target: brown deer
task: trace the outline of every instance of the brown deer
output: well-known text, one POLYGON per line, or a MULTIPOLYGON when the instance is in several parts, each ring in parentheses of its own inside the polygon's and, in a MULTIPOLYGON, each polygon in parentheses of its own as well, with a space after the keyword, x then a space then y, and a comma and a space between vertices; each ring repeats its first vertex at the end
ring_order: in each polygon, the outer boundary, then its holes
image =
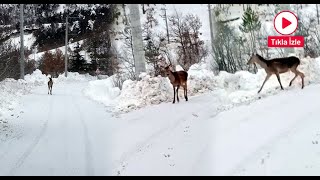
POLYGON ((290 69, 295 75, 295 77, 290 81, 289 86, 291 86, 293 81, 298 77, 296 76, 300 76, 302 80, 302 90, 304 87, 304 79, 305 75, 296 68, 300 65, 300 59, 294 56, 282 58, 276 58, 268 60, 264 59, 263 57, 258 54, 254 54, 250 59, 247 64, 252 64, 256 63, 260 65, 260 66, 266 70, 267 75, 259 91, 258 92, 259 94, 267 80, 274 74, 276 75, 280 85, 282 91, 283 89, 284 91, 280 78, 280 74, 288 72, 290 69))
POLYGON ((49 77, 48 86, 48 94, 52 95, 52 91, 53 81, 51 77, 49 77))
POLYGON ((170 65, 168 65, 164 68, 166 76, 168 77, 173 87, 174 94, 173 103, 174 105, 175 101, 175 97, 177 97, 177 101, 179 102, 179 101, 178 91, 180 87, 181 85, 184 89, 184 96, 186 100, 187 101, 188 101, 187 90, 187 83, 188 73, 185 71, 174 71, 176 72, 171 71, 172 65, 171 67, 171 62, 170 65))

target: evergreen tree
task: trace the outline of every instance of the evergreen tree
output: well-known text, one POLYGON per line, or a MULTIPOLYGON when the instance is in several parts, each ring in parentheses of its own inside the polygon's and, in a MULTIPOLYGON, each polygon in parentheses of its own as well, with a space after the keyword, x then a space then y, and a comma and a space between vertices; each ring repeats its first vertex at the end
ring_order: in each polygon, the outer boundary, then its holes
MULTIPOLYGON (((240 27, 239 28, 242 32, 247 33, 249 34, 249 38, 251 53, 257 52, 256 51, 256 46, 257 40, 256 42, 257 32, 260 31, 261 25, 261 23, 259 19, 259 15, 249 7, 248 7, 244 13, 242 20, 243 21, 240 27)), ((254 71, 257 72, 257 69, 255 65, 254 67, 254 71)))
MULTIPOLYGON (((256 32, 260 30, 261 26, 261 22, 260 22, 258 14, 251 9, 251 7, 248 7, 244 13, 243 17, 242 18, 243 21, 240 27, 240 30, 245 33, 249 33, 250 35, 251 40, 254 41, 255 39, 256 32)), ((254 48, 256 46, 252 47, 254 48)), ((252 44, 254 45, 254 43, 252 44)))
POLYGON ((86 62, 82 55, 80 54, 81 48, 80 44, 78 43, 77 42, 76 46, 75 46, 71 56, 69 59, 70 63, 69 71, 74 72, 85 72, 87 70, 86 67, 86 62))

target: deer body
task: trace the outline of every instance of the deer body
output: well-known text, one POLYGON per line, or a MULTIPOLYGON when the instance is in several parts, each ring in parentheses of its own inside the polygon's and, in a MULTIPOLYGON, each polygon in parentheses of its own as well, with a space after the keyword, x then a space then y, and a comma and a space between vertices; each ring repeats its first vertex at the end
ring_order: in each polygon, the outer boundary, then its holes
POLYGON ((295 75, 295 76, 290 82, 289 86, 291 86, 293 81, 295 80, 297 76, 300 76, 302 80, 302 90, 304 87, 304 74, 298 70, 297 69, 297 68, 300 64, 300 59, 296 57, 293 56, 284 58, 277 58, 269 60, 264 59, 264 58, 257 54, 251 57, 247 64, 251 64, 255 63, 259 64, 262 68, 264 68, 267 74, 267 75, 258 93, 260 93, 264 85, 269 78, 274 74, 276 75, 281 88, 283 91, 283 87, 281 83, 280 76, 279 74, 285 73, 289 71, 292 71, 295 75))
POLYGON ((51 77, 50 76, 48 83, 48 94, 52 95, 52 91, 53 81, 51 77))
POLYGON ((169 69, 169 66, 165 68, 166 74, 168 77, 173 87, 174 95, 173 103, 175 103, 175 97, 177 97, 177 101, 179 102, 179 101, 178 91, 180 87, 181 85, 184 89, 184 96, 186 100, 187 101, 188 101, 187 92, 187 83, 188 73, 185 71, 178 71, 174 72, 169 69))

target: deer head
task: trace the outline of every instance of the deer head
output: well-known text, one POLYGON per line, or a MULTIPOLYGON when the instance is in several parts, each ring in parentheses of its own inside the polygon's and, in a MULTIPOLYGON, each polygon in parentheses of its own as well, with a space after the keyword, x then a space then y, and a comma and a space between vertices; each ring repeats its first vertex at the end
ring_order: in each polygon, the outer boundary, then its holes
POLYGON ((256 63, 259 59, 259 58, 257 54, 252 54, 252 55, 247 63, 247 65, 250 65, 256 63))
MULTIPOLYGON (((172 71, 173 70, 171 61, 169 59, 169 64, 167 63, 165 59, 164 60, 159 62, 159 66, 162 67, 163 71, 164 71, 166 76, 169 76, 172 71)), ((162 58, 164 58, 163 56, 162 58)))

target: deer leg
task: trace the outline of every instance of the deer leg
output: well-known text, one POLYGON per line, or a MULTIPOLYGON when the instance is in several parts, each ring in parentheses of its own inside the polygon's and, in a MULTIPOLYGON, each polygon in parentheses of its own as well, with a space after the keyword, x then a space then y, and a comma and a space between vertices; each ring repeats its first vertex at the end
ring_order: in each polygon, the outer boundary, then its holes
POLYGON ((304 77, 305 77, 304 73, 301 72, 297 70, 298 73, 301 78, 302 82, 302 90, 304 87, 304 77))
POLYGON ((186 101, 188 101, 187 92, 187 84, 185 84, 184 89, 184 94, 186 101))
POLYGON ((177 100, 179 103, 178 89, 179 91, 180 86, 178 84, 176 91, 177 100))
POLYGON ((295 73, 295 77, 290 81, 289 86, 291 86, 294 80, 297 78, 298 74, 295 73))
POLYGON ((293 82, 297 77, 299 74, 297 71, 297 65, 289 69, 295 74, 295 77, 290 81, 289 86, 291 86, 293 82))
POLYGON ((176 93, 174 85, 173 87, 174 96, 173 101, 173 105, 175 103, 175 99, 176 93))
POLYGON ((267 75, 259 91, 257 92, 260 93, 267 80, 270 78, 271 74, 267 74, 267 75))
POLYGON ((279 73, 276 73, 276 75, 282 90, 284 90, 283 86, 282 86, 279 73))

